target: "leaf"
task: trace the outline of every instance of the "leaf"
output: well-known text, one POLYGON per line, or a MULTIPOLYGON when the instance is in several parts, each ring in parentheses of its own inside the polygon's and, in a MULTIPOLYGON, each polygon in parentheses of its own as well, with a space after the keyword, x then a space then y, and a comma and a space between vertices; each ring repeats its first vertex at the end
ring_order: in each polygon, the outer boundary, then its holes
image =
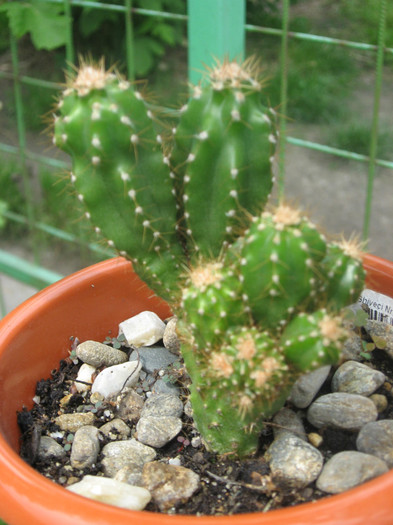
POLYGON ((19 38, 28 33, 31 34, 32 41, 36 49, 44 49, 51 50, 66 44, 67 40, 68 24, 68 17, 64 15, 62 5, 46 4, 37 0, 33 0, 30 2, 21 2, 7 3, 0 6, 0 11, 5 12, 9 19, 10 29, 15 37, 19 38))

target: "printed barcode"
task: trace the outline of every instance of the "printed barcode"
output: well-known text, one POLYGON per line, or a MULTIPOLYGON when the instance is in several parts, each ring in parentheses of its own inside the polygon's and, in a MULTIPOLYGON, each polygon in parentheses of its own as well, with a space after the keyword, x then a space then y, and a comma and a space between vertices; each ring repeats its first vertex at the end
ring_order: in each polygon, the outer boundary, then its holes
POLYGON ((391 316, 383 314, 383 313, 373 309, 369 309, 369 317, 371 320, 375 320, 381 322, 387 323, 391 325, 393 325, 393 319, 391 316))

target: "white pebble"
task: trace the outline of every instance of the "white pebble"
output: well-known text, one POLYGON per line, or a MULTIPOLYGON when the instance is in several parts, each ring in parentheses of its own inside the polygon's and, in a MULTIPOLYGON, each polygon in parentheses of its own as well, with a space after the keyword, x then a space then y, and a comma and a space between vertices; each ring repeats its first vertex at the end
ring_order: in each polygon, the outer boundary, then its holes
POLYGON ((154 312, 144 311, 137 315, 124 321, 119 324, 119 334, 123 334, 128 344, 131 346, 139 347, 144 346, 150 346, 162 339, 165 329, 165 324, 154 312))
POLYGON ((151 495, 149 491, 142 487, 133 486, 113 479, 99 476, 95 476, 85 475, 81 481, 66 488, 79 495, 101 502, 132 510, 143 510, 151 499, 151 495))
POLYGON ((77 375, 76 380, 74 384, 78 392, 82 392, 90 390, 92 382, 93 384, 92 377, 95 372, 96 372, 96 368, 88 364, 84 363, 80 368, 77 375), (89 385, 85 383, 91 383, 89 385))
POLYGON ((126 387, 134 387, 139 378, 139 373, 141 369, 141 363, 137 361, 128 361, 128 362, 116 365, 106 368, 101 372, 99 373, 94 382, 92 388, 92 394, 97 392, 105 398, 116 395, 122 391, 126 387))

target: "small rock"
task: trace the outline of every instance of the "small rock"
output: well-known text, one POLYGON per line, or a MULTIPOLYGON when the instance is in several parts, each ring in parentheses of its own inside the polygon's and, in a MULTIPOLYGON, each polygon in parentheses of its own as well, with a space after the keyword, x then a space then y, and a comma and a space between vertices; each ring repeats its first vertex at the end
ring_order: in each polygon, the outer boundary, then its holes
POLYGON ((93 476, 87 475, 79 482, 67 487, 67 489, 75 493, 93 500, 131 510, 143 510, 151 499, 151 495, 149 491, 142 487, 133 486, 116 480, 99 476, 93 476))
POLYGON ((141 368, 141 364, 135 361, 131 362, 130 361, 106 368, 96 377, 92 387, 92 393, 99 393, 106 398, 116 395, 126 387, 131 387, 135 386, 138 380, 141 368))
POLYGON ((371 394, 370 398, 376 406, 378 413, 381 413, 385 411, 388 405, 388 401, 385 395, 379 394, 371 394))
POLYGON ((337 494, 350 489, 362 483, 388 471, 388 468, 385 462, 371 455, 355 451, 344 451, 334 455, 325 465, 316 483, 317 488, 322 491, 332 494, 337 494))
POLYGON ((274 483, 288 489, 300 489, 305 487, 316 479, 320 473, 323 465, 323 457, 321 453, 309 443, 291 433, 284 433, 272 443, 266 453, 266 458, 269 463, 274 483))
POLYGON ((92 425, 95 420, 95 415, 90 412, 85 413, 77 413, 63 414, 55 418, 55 422, 62 430, 70 432, 76 432, 80 428, 86 425, 92 425))
POLYGON ((371 454, 383 460, 387 464, 389 468, 393 468, 393 420, 380 420, 366 424, 360 431, 357 438, 356 445, 358 450, 367 454, 371 454))
POLYGON ((353 331, 349 331, 349 334, 344 343, 342 350, 342 355, 344 360, 348 360, 357 361, 362 360, 361 355, 364 351, 364 349, 361 337, 353 331))
POLYGON ((289 400, 298 408, 305 408, 309 406, 327 378, 331 369, 331 366, 323 366, 307 374, 302 375, 295 383, 290 393, 289 400))
POLYGON ((158 379, 154 384, 152 389, 152 393, 155 394, 170 394, 175 396, 179 396, 180 394, 180 389, 176 385, 171 382, 164 379, 158 379))
POLYGON ((90 425, 79 428, 76 432, 73 440, 70 459, 71 467, 79 469, 83 469, 92 465, 96 462, 100 448, 97 428, 90 425))
POLYGON ((60 459, 64 457, 66 453, 62 446, 54 439, 48 436, 41 436, 38 452, 38 458, 42 460, 53 459, 60 459))
POLYGON ((141 413, 141 417, 146 417, 150 416, 155 417, 171 416, 176 417, 180 417, 183 412, 183 405, 181 401, 178 397, 171 394, 152 394, 146 401, 144 405, 141 413))
POLYGON ((393 359, 393 326, 389 324, 373 320, 367 320, 365 328, 371 337, 377 347, 384 351, 389 357, 393 359))
POLYGON ((99 428, 100 433, 111 439, 115 440, 120 438, 121 439, 125 439, 130 436, 131 432, 130 428, 121 418, 116 418, 111 421, 105 424, 99 428))
POLYGON ((178 319, 175 315, 167 322, 163 336, 163 343, 166 348, 170 351, 176 354, 179 354, 180 348, 180 341, 177 334, 176 328, 178 319))
POLYGON ((373 369, 365 364, 354 361, 346 361, 336 371, 332 379, 332 390, 335 392, 344 392, 366 396, 373 394, 385 381, 385 376, 382 372, 373 369))
POLYGON ((354 431, 358 430, 368 422, 375 421, 378 415, 376 408, 373 402, 366 397, 360 395, 344 393, 331 393, 318 398, 312 403, 307 412, 307 418, 310 423, 317 428, 328 426, 341 429, 354 431))
POLYGON ((130 361, 135 361, 140 359, 142 366, 143 370, 150 374, 155 372, 155 371, 164 369, 179 359, 178 357, 163 346, 152 346, 148 347, 142 346, 137 351, 133 351, 130 356, 130 361))
POLYGON ((153 312, 145 311, 119 324, 119 334, 123 334, 128 344, 135 347, 150 346, 162 339, 165 329, 165 323, 153 312))
POLYGON ((313 432, 312 432, 308 434, 307 437, 311 445, 317 448, 319 448, 323 442, 323 438, 320 434, 313 432))
POLYGON ((143 465, 133 464, 128 464, 119 470, 118 470, 116 474, 113 479, 132 485, 138 486, 142 486, 142 473, 143 465))
POLYGON ((141 414, 142 409, 144 404, 144 400, 138 393, 131 389, 125 389, 123 393, 121 393, 117 399, 117 414, 121 419, 131 421, 135 421, 139 419, 141 414))
POLYGON ((76 379, 74 383, 76 389, 79 393, 90 390, 93 383, 93 377, 96 372, 96 367, 86 363, 83 363, 80 368, 77 375, 76 379))
POLYGON ((301 418, 293 411, 287 408, 283 408, 274 416, 273 421, 274 425, 273 428, 274 435, 276 439, 283 434, 288 432, 296 435, 302 439, 306 440, 306 434, 301 418))
POLYGON ((144 463, 155 460, 156 454, 154 449, 141 443, 134 439, 128 439, 130 440, 117 441, 109 443, 103 447, 102 451, 103 459, 101 463, 104 469, 104 473, 109 477, 114 477, 120 469, 128 465, 139 466, 141 467, 144 463))
POLYGON ((111 366, 123 363, 129 359, 126 353, 105 344, 89 340, 78 345, 76 349, 76 355, 81 361, 97 368, 104 366, 111 366))
POLYGON ((154 416, 145 416, 140 419, 136 427, 137 435, 137 439, 144 444, 157 448, 161 448, 174 438, 182 429, 182 422, 180 418, 169 416, 164 416, 160 417, 154 416))
POLYGON ((177 504, 186 502, 198 489, 200 484, 199 476, 191 470, 181 466, 171 465, 158 462, 151 462, 145 464, 143 468, 142 477, 143 486, 149 490, 155 503, 157 504, 161 511, 166 511, 177 504))

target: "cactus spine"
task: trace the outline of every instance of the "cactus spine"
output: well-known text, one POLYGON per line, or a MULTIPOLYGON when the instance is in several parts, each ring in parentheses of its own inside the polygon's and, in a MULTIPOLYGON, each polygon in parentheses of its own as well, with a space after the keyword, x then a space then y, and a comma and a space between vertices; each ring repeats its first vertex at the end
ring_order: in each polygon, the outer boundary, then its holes
POLYGON ((113 72, 105 72, 101 63, 98 67, 86 64, 70 82, 57 107, 54 143, 73 157, 72 180, 79 198, 86 206, 86 214, 115 248, 133 261, 134 268, 156 293, 166 299, 179 319, 178 329, 184 361, 191 380, 190 395, 195 422, 207 446, 217 452, 243 456, 256 451, 263 421, 283 405, 295 380, 304 372, 337 361, 345 333, 340 324, 340 310, 360 293, 364 280, 361 251, 351 242, 331 243, 300 212, 282 203, 268 212, 264 208, 273 184, 272 162, 276 140, 274 113, 261 102, 262 84, 252 60, 243 65, 226 61, 212 69, 205 83, 195 87, 188 103, 180 112, 178 124, 165 148, 156 130, 156 118, 141 92, 113 72))

